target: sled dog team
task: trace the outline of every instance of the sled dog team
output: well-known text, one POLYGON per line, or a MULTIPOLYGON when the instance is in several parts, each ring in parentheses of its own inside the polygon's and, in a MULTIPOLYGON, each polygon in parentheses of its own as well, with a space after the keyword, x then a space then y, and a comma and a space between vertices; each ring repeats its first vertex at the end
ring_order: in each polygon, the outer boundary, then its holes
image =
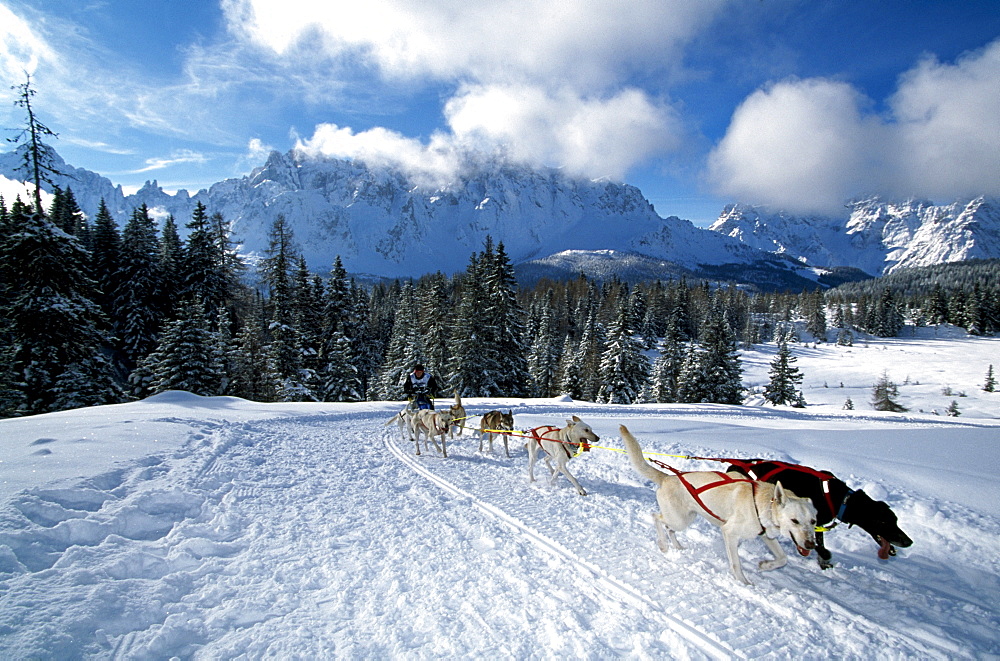
MULTIPOLYGON (((675 533, 688 527, 700 515, 720 528, 731 574, 738 581, 748 585, 737 550, 742 540, 760 537, 774 558, 759 562, 759 570, 774 570, 787 564, 787 556, 776 540, 788 537, 802 556, 808 556, 815 548, 821 568, 832 568, 831 555, 823 544, 823 532, 840 522, 858 526, 870 534, 879 546, 878 557, 883 560, 895 554, 895 547, 909 547, 913 542, 897 525, 897 517, 885 502, 875 501, 861 490, 853 490, 830 473, 783 462, 759 460, 732 460, 726 471, 681 472, 665 464, 653 461, 671 472, 657 469, 644 457, 638 441, 623 424, 619 428, 630 463, 639 475, 655 483, 658 511, 653 516, 659 550, 682 549, 675 533)), ((508 439, 511 434, 526 437, 529 481, 535 482, 534 469, 540 452, 550 472, 550 485, 562 473, 582 497, 588 494, 568 469, 568 462, 600 440, 589 424, 574 415, 563 427, 543 426, 523 434, 514 432, 513 412, 494 410, 482 416, 478 429, 480 453, 487 442, 490 454, 497 436, 503 439, 505 456, 510 457, 508 439)), ((420 439, 423 435, 425 451, 429 441, 447 458, 446 438, 464 433, 466 413, 457 392, 454 404, 446 411, 404 409, 385 424, 397 423, 402 436, 416 443, 416 454, 420 456, 420 439)))

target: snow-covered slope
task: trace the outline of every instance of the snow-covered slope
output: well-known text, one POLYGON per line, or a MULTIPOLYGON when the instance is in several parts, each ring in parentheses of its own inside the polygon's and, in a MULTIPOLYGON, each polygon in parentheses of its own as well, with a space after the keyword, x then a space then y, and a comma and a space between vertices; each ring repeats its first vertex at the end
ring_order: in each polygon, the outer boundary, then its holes
MULTIPOLYGON (((469 414, 512 408, 517 429, 560 423, 575 413, 591 424, 602 440, 569 466, 590 494, 580 498, 564 479, 528 483, 523 445, 483 454, 468 433, 449 443, 446 460, 432 449, 418 457, 388 421, 402 403, 264 403, 170 392, 137 402, 0 421, 0 657, 5 659, 400 658, 681 658, 994 659, 1000 652, 1000 552, 1000 482, 997 477, 1000 393, 983 393, 977 386, 1000 343, 996 338, 932 339, 932 329, 921 329, 922 336, 863 346, 796 346, 808 406, 603 405, 557 399, 468 399, 469 414), (656 506, 653 486, 636 474, 620 451, 622 422, 638 437, 645 450, 683 470, 715 470, 720 464, 663 456, 768 457, 829 469, 851 486, 888 503, 915 544, 889 560, 878 560, 876 543, 858 527, 839 526, 825 536, 836 566, 825 571, 783 541, 789 565, 774 571, 758 570, 766 548, 757 540, 744 541, 739 552, 752 586, 738 585, 729 574, 719 529, 701 518, 679 535, 685 550, 658 551, 651 519, 656 506), (879 413, 865 405, 875 378, 887 366, 910 413, 879 413), (958 419, 929 413, 946 405, 944 385, 966 392, 958 419), (849 394, 858 410, 840 410, 849 394)), ((764 382, 774 346, 766 344, 745 357, 748 386, 764 382)))
POLYGON ((939 207, 923 199, 894 203, 875 198, 852 203, 843 216, 798 216, 748 205, 729 205, 709 229, 764 251, 783 253, 815 266, 852 266, 877 277, 899 268, 924 266, 980 258, 1000 258, 1000 200, 981 197, 972 200, 939 207))

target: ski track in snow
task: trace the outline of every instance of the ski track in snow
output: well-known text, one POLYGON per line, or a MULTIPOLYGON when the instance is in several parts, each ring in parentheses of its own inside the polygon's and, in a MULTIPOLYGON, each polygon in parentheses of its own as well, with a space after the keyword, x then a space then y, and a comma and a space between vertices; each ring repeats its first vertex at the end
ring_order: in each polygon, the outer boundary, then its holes
MULTIPOLYGON (((653 488, 636 477, 622 455, 597 449, 569 464, 590 495, 580 498, 564 478, 549 486, 543 464, 529 485, 525 452, 516 441, 509 460, 495 444, 493 454, 480 454, 468 434, 449 444, 448 459, 431 452, 416 457, 381 411, 238 423, 205 423, 184 447, 70 486, 26 491, 0 511, 0 656, 7 658, 401 658, 477 657, 556 658, 980 658, 1000 655, 1000 581, 991 560, 977 561, 997 532, 992 521, 963 535, 943 524, 933 551, 884 563, 875 560, 873 543, 837 546, 837 534, 850 543, 858 531, 835 530, 829 538, 837 568, 821 572, 813 557, 790 556, 788 566, 770 573, 756 570, 766 548, 754 539, 740 546, 746 573, 755 586, 740 586, 729 575, 718 529, 701 520, 679 536, 687 549, 663 554, 656 547, 650 515, 655 507, 653 488)), ((601 446, 620 445, 615 416, 576 411, 602 434, 601 446)), ((949 505, 909 495, 933 519, 945 522, 949 505)), ((554 407, 538 406, 520 410, 517 417, 551 422, 554 407)))

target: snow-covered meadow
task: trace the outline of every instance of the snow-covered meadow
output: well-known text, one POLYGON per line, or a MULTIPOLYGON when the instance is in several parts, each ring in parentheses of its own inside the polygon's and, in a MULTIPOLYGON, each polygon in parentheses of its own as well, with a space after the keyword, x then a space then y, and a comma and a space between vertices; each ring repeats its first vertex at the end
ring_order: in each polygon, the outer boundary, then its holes
MULTIPOLYGON (((468 434, 451 444, 447 460, 432 452, 417 457, 387 421, 400 403, 266 404, 169 392, 139 402, 0 421, 0 655, 4 658, 538 658, 988 658, 1000 655, 1000 478, 1000 394, 981 391, 989 364, 1000 369, 1000 340, 921 330, 921 336, 855 343, 854 347, 794 345, 808 408, 702 405, 611 406, 560 400, 467 400, 470 414, 511 407, 518 429, 559 422, 576 413, 602 436, 600 447, 569 464, 590 495, 580 498, 565 480, 528 484, 524 448, 480 454, 468 434), (826 536, 836 567, 822 572, 814 559, 791 555, 788 566, 770 573, 756 570, 765 548, 756 539, 740 547, 751 588, 737 584, 727 572, 720 534, 704 520, 679 535, 688 548, 663 554, 656 548, 650 516, 656 504, 651 486, 635 474, 622 454, 618 426, 624 422, 651 452, 713 456, 766 456, 831 470, 850 485, 889 503, 915 545, 884 562, 867 533, 841 525, 826 536), (869 404, 872 384, 884 370, 897 385, 906 413, 876 413, 869 404), (961 416, 943 415, 955 399, 961 416), (849 396, 856 410, 842 410, 849 396)), ((773 344, 743 354, 744 383, 758 388, 766 383, 773 344)), ((705 462, 672 459, 679 469, 717 469, 705 462)))

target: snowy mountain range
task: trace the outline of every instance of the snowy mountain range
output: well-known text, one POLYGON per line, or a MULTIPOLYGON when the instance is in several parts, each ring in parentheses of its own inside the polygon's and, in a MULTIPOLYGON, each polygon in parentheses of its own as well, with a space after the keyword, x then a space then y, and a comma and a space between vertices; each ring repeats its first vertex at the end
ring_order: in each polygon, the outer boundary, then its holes
POLYGON ((874 198, 849 203, 843 216, 798 216, 746 205, 731 205, 726 207, 720 217, 709 229, 764 251, 786 254, 808 264, 826 266, 840 265, 854 267, 874 276, 884 275, 901 268, 927 266, 948 262, 1000 257, 1000 200, 980 197, 973 200, 938 206, 926 200, 910 200, 903 202, 889 202, 874 198))
MULTIPOLYGON (((199 201, 231 222, 234 237, 246 255, 261 255, 267 248, 269 228, 280 213, 284 215, 311 270, 325 274, 338 254, 349 272, 384 277, 409 277, 439 271, 449 274, 463 270, 488 235, 502 243, 524 282, 547 277, 572 277, 581 272, 612 274, 629 279, 675 275, 728 279, 772 287, 796 287, 836 283, 843 273, 831 275, 829 267, 849 266, 878 276, 891 266, 923 264, 1000 255, 1000 214, 997 203, 981 199, 962 207, 935 207, 928 202, 894 206, 872 201, 857 204, 849 219, 800 218, 744 206, 728 206, 710 232, 676 216, 660 217, 638 188, 616 182, 573 179, 554 169, 535 169, 491 159, 471 163, 462 178, 448 186, 422 187, 399 170, 293 151, 271 153, 266 163, 242 178, 226 179, 192 195, 183 189, 171 195, 153 181, 128 196, 104 176, 57 161, 54 165, 66 175, 53 178, 60 187, 71 187, 81 210, 93 217, 102 198, 121 224, 135 207, 145 203, 155 217, 173 214, 181 228, 199 201)), ((19 180, 20 153, 0 153, 0 176, 19 180)))

